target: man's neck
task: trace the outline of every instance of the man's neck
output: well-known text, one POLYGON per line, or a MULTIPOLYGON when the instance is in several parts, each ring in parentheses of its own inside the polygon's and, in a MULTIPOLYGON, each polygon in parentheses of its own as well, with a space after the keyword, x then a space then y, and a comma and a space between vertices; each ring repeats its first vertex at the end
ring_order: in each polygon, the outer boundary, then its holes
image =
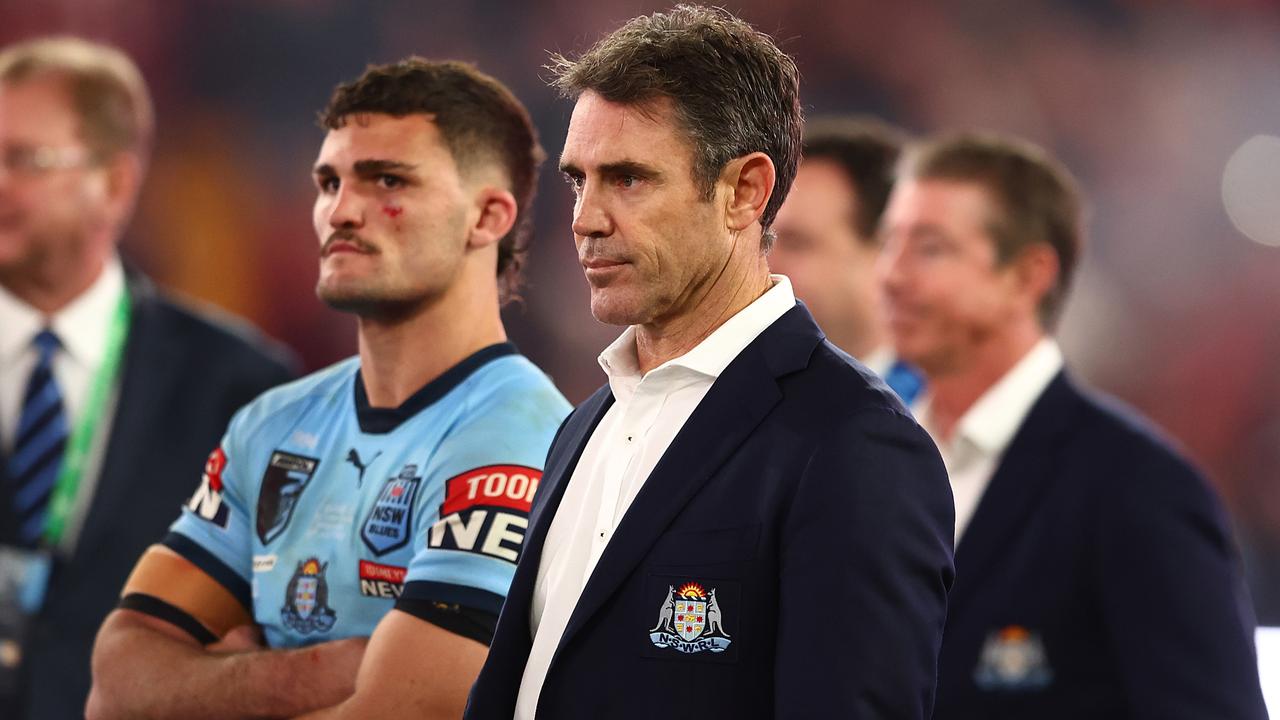
POLYGON ((925 371, 930 395, 928 409, 929 429, 939 441, 947 442, 951 440, 960 420, 970 408, 1028 354, 1046 334, 1035 324, 986 343, 964 364, 936 373, 925 371))
POLYGON ((386 317, 359 317, 358 341, 362 375, 370 405, 374 407, 398 407, 421 388, 478 350, 507 339, 499 312, 496 287, 488 298, 477 292, 443 297, 421 309, 402 316, 386 317))
POLYGON ((31 266, 0 269, 0 285, 17 298, 47 317, 53 316, 87 291, 102 274, 106 265, 106 257, 99 257, 90 262, 81 261, 53 267, 51 263, 37 263, 31 266))
POLYGON ((743 263, 736 273, 733 264, 705 290, 700 298, 689 303, 689 310, 677 316, 636 327, 636 346, 639 368, 642 374, 690 351, 709 336, 729 319, 766 293, 771 285, 767 263, 761 254, 756 263, 743 263))

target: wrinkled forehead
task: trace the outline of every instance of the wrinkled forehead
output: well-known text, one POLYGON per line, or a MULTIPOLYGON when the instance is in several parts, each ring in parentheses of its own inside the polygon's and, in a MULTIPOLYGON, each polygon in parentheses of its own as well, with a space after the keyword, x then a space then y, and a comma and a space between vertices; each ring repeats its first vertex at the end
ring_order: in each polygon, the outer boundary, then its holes
POLYGON ((408 165, 444 166, 453 167, 453 159, 432 116, 427 114, 416 114, 397 116, 375 113, 358 113, 346 117, 343 126, 328 130, 319 150, 315 165, 328 167, 338 171, 349 171, 359 162, 372 159, 396 162, 408 165))
POLYGON ((679 125, 674 102, 668 97, 658 97, 639 103, 622 103, 610 101, 590 90, 579 96, 571 118, 561 159, 561 164, 588 171, 596 167, 627 162, 691 165, 692 145, 679 125))

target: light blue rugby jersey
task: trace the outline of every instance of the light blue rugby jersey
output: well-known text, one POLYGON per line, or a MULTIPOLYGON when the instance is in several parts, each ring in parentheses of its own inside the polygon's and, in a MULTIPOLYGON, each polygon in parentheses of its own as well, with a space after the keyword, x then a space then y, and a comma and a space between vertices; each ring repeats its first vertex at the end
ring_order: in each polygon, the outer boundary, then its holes
POLYGON ((369 408, 356 357, 268 392, 239 411, 207 464, 200 485, 163 542, 228 588, 248 608, 272 647, 291 647, 353 636, 367 636, 399 598, 439 602, 497 614, 510 584, 527 523, 528 512, 554 432, 571 408, 547 377, 506 342, 483 349, 455 366, 395 409, 369 408))

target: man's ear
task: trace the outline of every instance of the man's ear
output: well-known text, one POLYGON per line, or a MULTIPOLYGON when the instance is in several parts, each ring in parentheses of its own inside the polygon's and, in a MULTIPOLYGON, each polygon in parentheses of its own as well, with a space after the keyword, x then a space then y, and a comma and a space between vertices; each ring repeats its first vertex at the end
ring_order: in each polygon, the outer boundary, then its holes
POLYGON ((1014 271, 1014 278, 1023 294, 1034 307, 1038 307, 1043 298, 1050 293, 1059 281, 1060 263, 1057 253, 1048 243, 1037 242, 1021 250, 1011 263, 1014 271))
POLYGON ((726 206, 726 221, 728 229, 740 233, 761 217, 776 184, 776 169, 771 159, 764 152, 755 152, 729 162, 722 171, 719 182, 728 187, 726 206))
POLYGON ((126 225, 132 213, 139 194, 145 171, 142 159, 133 153, 119 152, 104 165, 106 176, 105 190, 110 221, 118 227, 126 225))
POLYGON ((516 201, 511 192, 497 187, 488 186, 479 190, 474 199, 474 220, 469 228, 468 241, 468 248, 480 248, 495 244, 508 234, 517 221, 518 209, 516 201))

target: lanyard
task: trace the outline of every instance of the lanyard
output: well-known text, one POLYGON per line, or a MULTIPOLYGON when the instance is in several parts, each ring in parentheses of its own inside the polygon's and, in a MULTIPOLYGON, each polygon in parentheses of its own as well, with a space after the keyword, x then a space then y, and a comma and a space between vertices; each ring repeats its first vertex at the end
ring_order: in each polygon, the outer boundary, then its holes
POLYGON ((127 287, 118 300, 109 325, 104 358, 92 381, 84 411, 67 442, 56 482, 48 506, 44 534, 45 543, 51 547, 56 546, 63 535, 79 489, 89 449, 100 425, 106 400, 115 384, 121 362, 131 314, 131 304, 127 287))

